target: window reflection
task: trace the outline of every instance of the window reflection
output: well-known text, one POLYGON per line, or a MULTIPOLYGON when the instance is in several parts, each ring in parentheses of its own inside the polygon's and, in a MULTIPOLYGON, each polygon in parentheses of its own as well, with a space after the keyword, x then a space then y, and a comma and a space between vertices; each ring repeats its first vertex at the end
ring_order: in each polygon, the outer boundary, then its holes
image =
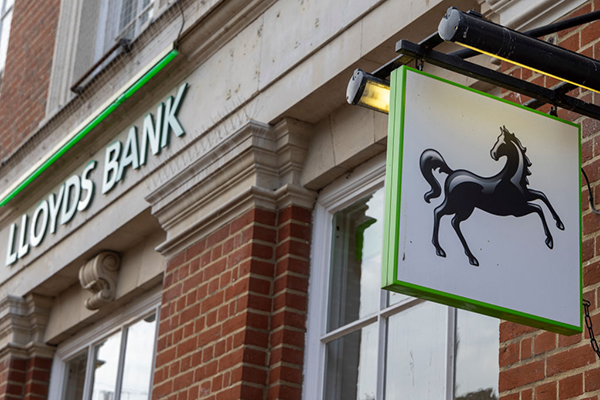
POLYGON ((121 332, 117 332, 98 345, 94 346, 94 368, 92 390, 92 400, 113 400, 116 387, 119 354, 120 350, 121 332))
POLYGON ((446 356, 447 320, 447 307, 433 303, 425 303, 412 307, 389 318, 388 327, 388 344, 386 366, 386 400, 436 400, 445 398, 446 356))
POLYGON ((78 355, 66 364, 67 376, 65 387, 65 400, 82 400, 84 393, 85 375, 87 364, 88 356, 87 351, 78 355))
POLYGON ((456 365, 455 394, 456 400, 498 400, 498 378, 499 374, 498 357, 499 335, 499 319, 473 313, 463 310, 458 310, 457 323, 456 350, 456 365))
POLYGON ((333 247, 329 296, 329 306, 328 331, 334 330, 349 323, 378 311, 380 298, 381 270, 381 257, 383 226, 384 192, 383 188, 372 195, 361 200, 334 215, 332 248, 333 247))
POLYGON ((327 344, 326 380, 324 398, 330 400, 344 400, 348 399, 367 400, 375 400, 377 373, 377 328, 375 323, 366 327, 327 344))
POLYGON ((120 400, 144 400, 149 398, 149 393, 152 369, 155 331, 156 331, 156 314, 150 316, 141 320, 129 327, 127 331, 126 350, 122 386, 120 400))

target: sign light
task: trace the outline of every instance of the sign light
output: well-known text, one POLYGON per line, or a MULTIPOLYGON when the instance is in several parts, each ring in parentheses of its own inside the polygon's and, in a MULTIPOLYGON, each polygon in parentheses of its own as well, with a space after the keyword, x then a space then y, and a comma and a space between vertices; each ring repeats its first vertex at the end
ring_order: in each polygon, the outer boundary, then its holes
POLYGON ((374 75, 367 73, 360 69, 356 69, 348 85, 346 98, 349 104, 361 106, 385 113, 389 113, 389 106, 390 92, 389 81, 375 77, 374 75))
POLYGON ((582 297, 581 252, 580 126, 512 103, 407 67, 403 66, 392 73, 389 122, 386 186, 386 206, 383 272, 383 288, 563 334, 582 332, 581 303, 582 297))
POLYGON ((451 6, 439 24, 438 33, 443 40, 453 42, 470 49, 529 69, 581 87, 596 92, 600 92, 600 63, 596 60, 513 30, 486 20, 479 16, 463 12, 451 6))

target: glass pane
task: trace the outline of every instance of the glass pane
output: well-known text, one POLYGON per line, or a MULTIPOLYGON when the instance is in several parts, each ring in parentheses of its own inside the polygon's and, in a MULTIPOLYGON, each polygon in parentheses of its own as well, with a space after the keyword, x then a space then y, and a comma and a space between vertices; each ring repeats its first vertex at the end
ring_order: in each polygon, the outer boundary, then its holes
POLYGON ((130 23, 132 24, 120 33, 119 39, 132 39, 134 38, 135 30, 135 25, 134 23, 130 23))
POLYGON ((4 18, 0 23, 2 28, 0 34, 0 71, 4 70, 7 53, 12 15, 12 10, 4 18))
POLYGON ((445 398, 446 354, 447 320, 447 307, 433 303, 423 303, 390 317, 388 321, 388 347, 386 363, 386 381, 385 396, 386 400, 436 400, 445 398))
POLYGON ((406 299, 412 298, 411 297, 406 295, 394 292, 388 292, 388 303, 390 306, 406 299))
POLYGON ((65 394, 64 400, 83 400, 83 395, 86 369, 88 357, 87 351, 86 351, 68 362, 66 368, 67 377, 64 390, 65 394))
POLYGON ((152 18, 154 9, 152 8, 150 8, 150 9, 142 14, 139 19, 140 21, 140 26, 144 26, 145 22, 146 23, 152 18))
POLYGON ((332 259, 329 293, 328 332, 377 311, 379 307, 380 296, 384 198, 384 189, 380 189, 375 193, 336 213, 333 220, 332 259))
POLYGON ((139 321, 128 328, 125 355, 122 389, 120 398, 124 400, 145 400, 149 398, 150 381, 152 370, 152 366, 155 344, 156 320, 156 315, 152 314, 151 316, 139 321))
POLYGON ((499 319, 493 318, 458 309, 457 324, 456 355, 456 371, 455 394, 457 400, 476 399, 483 399, 487 400, 498 399, 498 387, 499 367, 498 363, 499 345, 499 319))
POLYGON ((327 344, 326 349, 326 377, 324 398, 330 400, 375 400, 377 380, 377 352, 378 332, 376 324, 372 324, 327 344))
POLYGON ((122 5, 120 22, 119 27, 120 31, 124 29, 131 21, 133 21, 136 16, 137 12, 137 0, 123 0, 122 5))
POLYGON ((94 346, 94 367, 92 387, 92 400, 110 400, 114 399, 114 393, 115 393, 120 345, 121 332, 119 331, 108 338, 100 344, 94 346))

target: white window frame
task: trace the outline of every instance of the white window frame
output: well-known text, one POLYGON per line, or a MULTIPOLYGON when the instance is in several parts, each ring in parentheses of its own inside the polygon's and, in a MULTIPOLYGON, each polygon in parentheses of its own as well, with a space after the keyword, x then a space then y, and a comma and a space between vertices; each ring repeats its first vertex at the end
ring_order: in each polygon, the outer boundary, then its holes
POLYGON ((161 287, 157 288, 141 298, 114 312, 108 317, 77 334, 59 345, 54 356, 51 373, 48 400, 59 400, 63 398, 67 376, 67 364, 75 357, 87 350, 88 354, 84 390, 84 398, 88 399, 91 394, 91 375, 86 373, 90 370, 90 365, 93 361, 93 347, 117 332, 122 331, 119 358, 120 362, 117 374, 117 380, 122 377, 126 337, 124 331, 136 322, 154 312, 156 313, 156 323, 155 340, 153 350, 149 390, 151 395, 153 382, 160 315, 160 306, 162 295, 161 287))
MULTIPOLYGON (((13 1, 10 7, 6 7, 8 0, 0 0, 0 43, 2 39, 2 32, 4 28, 4 24, 7 17, 9 13, 13 14, 14 4, 14 0, 13 1)), ((3 79, 4 71, 6 67, 6 60, 8 56, 8 41, 7 46, 6 53, 4 61, 4 65, 2 69, 0 69, 0 89, 3 79)), ((10 41, 10 26, 8 34, 10 41)), ((12 24, 12 15, 11 17, 11 26, 12 24)))
MULTIPOLYGON (((309 281, 309 304, 308 309, 303 399, 308 400, 322 399, 324 391, 326 344, 347 334, 378 321, 378 372, 376 388, 376 399, 383 398, 385 391, 385 362, 387 322, 389 317, 424 302, 423 300, 410 298, 384 308, 387 293, 382 289, 380 293, 380 306, 377 312, 362 318, 326 334, 331 255, 332 227, 334 214, 384 186, 385 172, 385 154, 381 154, 356 169, 351 173, 339 179, 327 187, 321 192, 316 204, 313 228, 313 244, 311 254, 311 271, 309 281)), ((447 400, 454 400, 456 318, 457 314, 456 308, 448 307, 447 318, 446 349, 446 368, 445 391, 447 400)))

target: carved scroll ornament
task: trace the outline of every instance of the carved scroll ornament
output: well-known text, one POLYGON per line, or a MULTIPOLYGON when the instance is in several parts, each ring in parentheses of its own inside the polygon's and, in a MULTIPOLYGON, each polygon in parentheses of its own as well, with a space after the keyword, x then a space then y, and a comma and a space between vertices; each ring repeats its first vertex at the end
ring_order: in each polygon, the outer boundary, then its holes
POLYGON ((86 308, 92 310, 96 310, 115 299, 116 287, 121 260, 119 254, 109 251, 105 251, 100 253, 86 263, 79 271, 79 280, 82 287, 87 290, 93 293, 93 296, 87 299, 85 303, 86 308))

